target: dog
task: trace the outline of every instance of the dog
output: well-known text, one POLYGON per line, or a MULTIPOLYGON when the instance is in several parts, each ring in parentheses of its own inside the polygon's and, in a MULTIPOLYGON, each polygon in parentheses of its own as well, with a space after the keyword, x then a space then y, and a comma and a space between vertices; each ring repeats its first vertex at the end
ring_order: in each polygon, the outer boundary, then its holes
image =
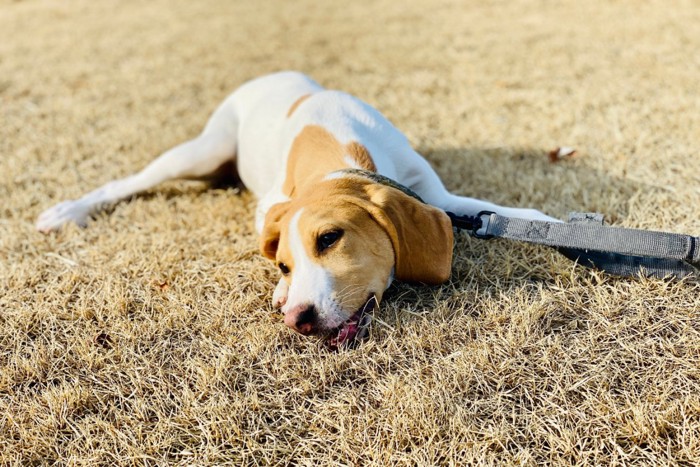
POLYGON ((167 151, 136 174, 107 183, 76 200, 65 201, 41 213, 35 225, 39 231, 47 233, 70 221, 84 226, 90 215, 103 207, 173 179, 208 179, 228 171, 258 198, 255 223, 262 255, 274 261, 282 275, 273 293, 273 306, 280 308, 286 325, 303 335, 328 334, 337 346, 354 340, 362 328, 363 318, 379 301, 394 279, 425 284, 441 284, 450 277, 454 231, 445 210, 461 215, 476 215, 484 210, 515 218, 556 221, 538 210, 506 207, 449 193, 429 163, 412 148, 407 138, 373 107, 344 92, 326 89, 302 73, 290 71, 267 75, 244 83, 217 107, 200 135, 167 151), (376 173, 411 189, 420 199, 371 176, 376 173))

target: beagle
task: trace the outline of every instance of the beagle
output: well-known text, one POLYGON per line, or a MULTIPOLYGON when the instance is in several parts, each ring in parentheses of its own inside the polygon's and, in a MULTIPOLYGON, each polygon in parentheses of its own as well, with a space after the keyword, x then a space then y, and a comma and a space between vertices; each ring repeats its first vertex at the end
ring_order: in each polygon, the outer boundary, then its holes
POLYGON ((78 199, 62 202, 41 213, 35 227, 45 234, 70 221, 84 226, 89 216, 103 206, 151 188, 164 181, 178 178, 208 179, 226 169, 236 173, 242 183, 258 198, 255 223, 263 255, 275 262, 282 274, 273 294, 273 305, 282 309, 285 324, 304 335, 330 333, 335 346, 353 342, 366 322, 365 314, 380 301, 393 279, 438 285, 450 277, 454 230, 445 211, 471 216, 485 210, 512 217, 554 221, 537 210, 501 207, 485 201, 450 194, 426 160, 413 150, 405 136, 374 108, 347 93, 326 89, 299 72, 280 72, 255 79, 240 86, 218 106, 199 136, 167 151, 138 173, 119 180, 112 181, 78 199), (423 199, 424 203, 401 190, 364 175, 373 171, 408 187, 423 199))

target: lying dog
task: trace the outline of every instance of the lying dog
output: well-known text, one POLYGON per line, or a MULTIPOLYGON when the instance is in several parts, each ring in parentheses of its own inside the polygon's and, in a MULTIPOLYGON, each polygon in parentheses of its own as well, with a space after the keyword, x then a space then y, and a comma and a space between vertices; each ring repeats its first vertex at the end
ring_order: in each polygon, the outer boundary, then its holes
POLYGON ((346 93, 325 89, 304 74, 283 71, 247 82, 230 95, 214 112, 201 135, 166 152, 139 173, 107 184, 75 200, 63 202, 41 213, 35 227, 46 233, 69 221, 84 225, 88 217, 101 207, 143 191, 172 178, 205 179, 225 171, 235 171, 241 182, 257 196, 256 225, 263 255, 276 262, 282 275, 273 295, 273 305, 281 308, 286 325, 305 335, 337 331, 335 342, 340 344, 352 341, 360 328, 361 315, 379 301, 393 279, 431 284, 446 282, 450 274, 453 242, 452 225, 445 211, 469 216, 488 210, 511 217, 554 221, 537 210, 500 207, 494 204, 449 193, 427 162, 413 150, 405 136, 374 108, 346 93), (390 185, 378 182, 370 173, 378 173, 413 190, 425 203, 390 185))

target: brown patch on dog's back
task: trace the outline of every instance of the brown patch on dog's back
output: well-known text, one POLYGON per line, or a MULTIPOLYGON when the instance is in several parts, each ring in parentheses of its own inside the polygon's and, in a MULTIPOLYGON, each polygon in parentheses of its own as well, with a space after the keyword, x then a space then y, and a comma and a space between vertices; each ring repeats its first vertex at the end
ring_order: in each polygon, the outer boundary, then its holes
POLYGON ((333 171, 354 167, 359 167, 367 170, 376 171, 376 167, 368 150, 362 145, 354 141, 346 145, 342 144, 326 129, 318 125, 307 125, 295 138, 288 157, 286 177, 282 188, 285 195, 293 197, 301 186, 308 186, 321 180, 324 176, 333 171), (345 157, 352 159, 357 165, 349 164, 345 157))
POLYGON ((287 114, 287 118, 291 117, 291 116, 295 111, 301 103, 302 103, 312 95, 310 94, 306 94, 297 99, 292 105, 289 109, 287 114))
POLYGON ((356 142, 352 142, 346 146, 347 152, 350 157, 355 161, 360 168, 374 172, 376 172, 377 169, 373 161, 369 152, 366 147, 356 142))

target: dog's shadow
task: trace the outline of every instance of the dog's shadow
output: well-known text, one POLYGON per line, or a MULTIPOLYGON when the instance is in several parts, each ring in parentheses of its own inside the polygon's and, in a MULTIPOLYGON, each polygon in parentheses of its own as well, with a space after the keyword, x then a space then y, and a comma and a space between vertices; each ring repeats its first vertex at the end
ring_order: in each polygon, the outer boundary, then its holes
POLYGON ((488 200, 506 206, 534 208, 564 220, 569 211, 605 213, 607 222, 615 222, 626 217, 628 212, 628 201, 633 195, 650 189, 648 185, 616 177, 592 168, 586 160, 592 156, 584 154, 562 159, 557 162, 551 162, 548 149, 527 147, 510 147, 490 148, 465 147, 461 148, 419 148, 419 152, 425 156, 436 170, 447 188, 455 194, 488 200))
MULTIPOLYGON (((482 148, 474 147, 440 148, 418 148, 439 174, 447 189, 455 194, 488 200, 506 206, 535 208, 565 221, 570 211, 603 213, 607 223, 618 223, 627 218, 630 208, 630 199, 641 196, 652 195, 663 188, 613 176, 590 167, 585 153, 552 163, 548 150, 537 148, 482 148)), ((456 235, 451 280, 439 287, 423 287, 397 282, 387 290, 379 317, 392 327, 441 312, 480 315, 480 308, 477 304, 486 296, 508 290, 522 289, 533 285, 555 283, 558 275, 570 273, 572 263, 551 249, 510 241, 483 241, 461 232, 456 235)), ((578 266, 579 274, 589 274, 584 268, 578 266)))

